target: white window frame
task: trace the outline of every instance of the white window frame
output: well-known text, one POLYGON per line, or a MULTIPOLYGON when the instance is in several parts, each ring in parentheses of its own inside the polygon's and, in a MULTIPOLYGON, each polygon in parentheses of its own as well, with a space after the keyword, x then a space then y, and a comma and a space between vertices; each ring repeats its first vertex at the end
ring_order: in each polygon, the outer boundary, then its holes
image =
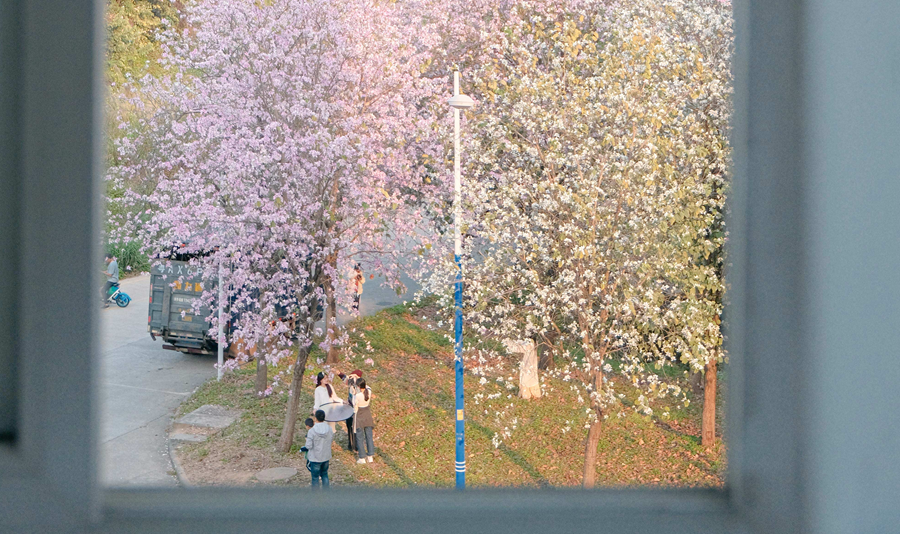
MULTIPOLYGON (((889 62, 899 35, 893 26, 896 0, 858 1, 873 12, 873 21, 847 9, 843 0, 736 0, 735 110, 733 140, 735 162, 730 227, 728 475, 725 490, 487 490, 447 491, 333 490, 329 495, 282 490, 113 490, 100 487, 97 474, 97 289, 91 284, 99 256, 102 129, 103 0, 24 0, 0 3, 0 195, 2 247, 0 258, 0 362, 17 371, 16 398, 15 442, 0 444, 0 531, 70 532, 288 532, 350 529, 363 522, 365 532, 672 532, 838 532, 841 526, 863 525, 859 531, 882 532, 900 522, 889 495, 898 488, 898 468, 889 461, 900 431, 876 427, 878 422, 853 421, 854 414, 819 392, 840 378, 842 357, 821 341, 841 326, 832 310, 843 296, 829 291, 833 284, 851 280, 853 275, 832 262, 842 252, 829 244, 851 242, 847 234, 834 229, 843 209, 870 217, 887 228, 900 221, 895 213, 866 213, 867 199, 841 199, 838 178, 817 162, 843 152, 832 129, 848 118, 832 115, 862 84, 840 76, 854 69, 865 76, 869 64, 848 61, 854 42, 884 46, 889 62), (827 463, 850 454, 852 444, 837 440, 844 422, 855 422, 859 440, 869 440, 869 463, 831 473, 827 463), (831 40, 831 32, 846 25, 850 41, 831 40), (876 435, 887 443, 873 445, 876 435)), ((892 412, 873 403, 894 400, 892 357, 863 339, 861 349, 888 377, 868 377, 865 387, 874 400, 870 409, 889 418, 892 412)), ((864 111, 900 101, 889 94, 891 79, 874 79, 861 91, 870 99, 854 103, 864 111)), ((892 172, 892 156, 865 150, 865 133, 855 156, 892 172)), ((860 236, 854 242, 862 255, 885 246, 882 236, 860 236)), ((878 182, 888 195, 900 195, 900 185, 878 182)), ((881 301, 866 292, 862 306, 881 301)), ((898 292, 900 283, 887 281, 886 291, 898 292)), ((883 130, 895 143, 900 144, 896 130, 883 130)), ((883 110, 892 121, 897 111, 883 110)))

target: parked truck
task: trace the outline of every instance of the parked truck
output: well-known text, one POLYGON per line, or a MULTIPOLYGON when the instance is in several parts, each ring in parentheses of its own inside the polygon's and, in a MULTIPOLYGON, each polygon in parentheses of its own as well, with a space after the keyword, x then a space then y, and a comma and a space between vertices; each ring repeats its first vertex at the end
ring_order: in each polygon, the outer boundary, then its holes
MULTIPOLYGON (((202 294, 204 287, 202 272, 198 267, 190 264, 187 257, 179 255, 180 260, 170 260, 153 267, 151 273, 148 324, 148 330, 155 341, 160 336, 164 343, 162 348, 193 354, 213 354, 217 352, 218 347, 215 337, 209 334, 212 324, 207 319, 213 313, 209 306, 203 306, 195 313, 193 304, 202 294)), ((295 316, 287 309, 282 309, 279 314, 278 320, 289 323, 290 332, 295 332, 295 316)), ((236 356, 235 351, 244 343, 240 341, 228 347, 226 354, 230 357, 236 356)), ((316 312, 315 321, 321 320, 323 310, 320 306, 316 312)), ((225 331, 230 337, 232 324, 228 322, 225 326, 225 331)), ((255 349, 251 347, 244 347, 252 354, 255 349)))
POLYGON ((196 354, 211 354, 217 351, 216 339, 208 334, 212 324, 207 319, 213 311, 207 306, 202 306, 196 314, 193 307, 194 300, 200 297, 203 291, 202 273, 198 267, 190 265, 188 261, 177 261, 173 260, 155 266, 151 272, 148 329, 152 338, 161 337, 164 343, 162 348, 196 354))

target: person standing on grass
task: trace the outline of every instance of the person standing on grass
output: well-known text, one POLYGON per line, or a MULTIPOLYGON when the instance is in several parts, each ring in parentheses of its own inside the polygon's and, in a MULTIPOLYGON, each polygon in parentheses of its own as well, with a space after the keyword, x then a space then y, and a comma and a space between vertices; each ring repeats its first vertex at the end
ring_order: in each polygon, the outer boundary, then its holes
POLYGON ((354 423, 356 438, 356 442, 358 446, 358 458, 357 463, 372 463, 374 460, 374 455, 375 451, 373 437, 374 421, 370 407, 372 396, 370 388, 368 388, 364 379, 359 379, 357 383, 358 392, 354 396, 354 423))
POLYGON ((359 310, 361 295, 363 292, 363 285, 366 281, 361 269, 361 265, 357 263, 354 268, 351 280, 351 289, 354 294, 353 312, 358 315, 359 310))
MULTIPOLYGON (((354 369, 348 376, 338 371, 339 378, 344 381, 348 388, 348 403, 354 406, 354 397, 359 391, 357 384, 362 378, 362 371, 358 369, 354 369)), ((350 451, 358 451, 358 443, 355 437, 354 415, 346 420, 348 436, 348 445, 347 449, 350 451)))
MULTIPOLYGON (((317 376, 317 386, 314 392, 314 401, 313 412, 320 410, 323 406, 334 403, 343 404, 344 402, 336 393, 327 374, 320 372, 317 376)), ((336 429, 334 422, 328 423, 333 433, 336 429)))
POLYGON ((305 444, 311 477, 311 486, 314 490, 320 486, 324 489, 328 489, 330 485, 328 474, 329 464, 332 454, 331 450, 334 433, 330 426, 325 421, 325 412, 318 409, 315 413, 316 424, 308 430, 305 444))
MULTIPOLYGON (((302 446, 300 450, 304 453, 304 455, 306 462, 306 466, 307 470, 311 472, 309 457, 308 456, 309 450, 306 446, 302 446)), ((304 423, 307 430, 307 435, 313 427, 315 423, 313 418, 307 418, 304 423)))

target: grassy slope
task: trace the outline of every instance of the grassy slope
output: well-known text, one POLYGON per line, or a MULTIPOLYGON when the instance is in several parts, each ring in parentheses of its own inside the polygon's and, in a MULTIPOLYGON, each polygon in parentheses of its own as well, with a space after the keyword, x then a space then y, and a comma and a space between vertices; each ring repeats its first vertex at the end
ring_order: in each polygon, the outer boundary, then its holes
MULTIPOLYGON (((363 369, 374 394, 373 409, 376 419, 375 439, 379 461, 373 465, 356 465, 354 456, 336 446, 332 470, 344 484, 399 486, 421 485, 447 487, 454 483, 454 424, 452 346, 443 333, 428 328, 427 310, 411 310, 400 306, 357 321, 350 335, 351 351, 341 370, 363 369), (365 358, 371 358, 375 365, 365 365, 365 358)), ((492 377, 483 385, 477 377, 467 376, 467 486, 572 486, 580 484, 586 431, 573 421, 583 421, 584 405, 579 404, 566 382, 546 379, 542 400, 524 400, 492 377), (517 428, 496 448, 491 438, 511 425, 514 417, 517 428), (485 397, 500 394, 486 405, 485 397), (496 411, 503 410, 506 415, 498 420, 496 411), (477 405, 474 400, 479 393, 483 395, 477 405)), ((669 409, 670 417, 663 422, 632 414, 607 420, 599 446, 597 484, 614 486, 629 485, 722 486, 725 467, 725 447, 707 452, 699 445, 699 402, 681 410, 669 409)), ((245 457, 264 458, 246 470, 278 465, 302 465, 297 449, 305 432, 299 431, 293 451, 285 456, 272 452, 280 432, 286 395, 283 391, 263 401, 252 396, 254 370, 240 371, 222 383, 208 382, 182 408, 183 413, 205 404, 219 404, 246 409, 241 421, 204 444, 187 447, 185 456, 188 472, 214 450, 217 461, 227 464, 245 457)), ((312 382, 306 380, 301 403, 303 413, 311 406, 312 382)), ((499 366, 503 376, 514 376, 514 362, 507 360, 499 366)), ((339 429, 337 441, 345 444, 346 437, 339 429)), ((292 483, 301 484, 309 478, 297 477, 292 483)), ((306 374, 320 370, 316 365, 306 374)))

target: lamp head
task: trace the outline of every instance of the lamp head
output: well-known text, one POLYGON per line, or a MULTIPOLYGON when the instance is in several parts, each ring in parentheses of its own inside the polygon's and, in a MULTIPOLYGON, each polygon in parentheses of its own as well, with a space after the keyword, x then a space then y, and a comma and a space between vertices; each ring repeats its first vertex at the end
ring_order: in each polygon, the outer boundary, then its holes
POLYGON ((462 94, 458 94, 448 99, 448 104, 453 108, 462 110, 469 109, 473 107, 475 103, 471 98, 466 95, 462 94))

